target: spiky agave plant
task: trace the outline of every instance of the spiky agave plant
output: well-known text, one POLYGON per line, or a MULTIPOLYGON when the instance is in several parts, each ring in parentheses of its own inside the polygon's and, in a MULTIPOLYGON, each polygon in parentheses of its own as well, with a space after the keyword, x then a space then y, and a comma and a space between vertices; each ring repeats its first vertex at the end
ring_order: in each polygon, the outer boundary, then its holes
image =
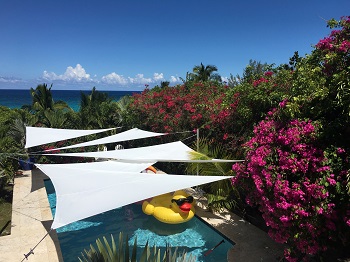
MULTIPOLYGON (((240 199, 239 192, 233 186, 230 180, 226 179, 211 183, 202 187, 205 193, 205 196, 208 201, 208 207, 213 210, 219 210, 223 208, 231 210, 237 207, 237 204, 240 203, 240 199)), ((191 152, 191 160, 209 160, 213 158, 220 159, 232 159, 231 155, 226 153, 223 146, 205 138, 201 138, 196 145, 196 152, 191 152)), ((189 163, 186 169, 188 173, 197 173, 201 175, 214 176, 233 176, 232 163, 228 162, 212 162, 210 163, 189 163)))
MULTIPOLYGON (((81 258, 79 257, 80 262, 137 262, 136 254, 137 256, 137 239, 135 238, 130 258, 129 249, 129 240, 127 235, 124 242, 123 239, 123 232, 120 232, 118 246, 114 240, 113 235, 111 235, 111 244, 107 241, 106 237, 103 237, 103 242, 99 239, 96 240, 97 250, 91 243, 89 250, 84 249, 85 255, 83 252, 81 258)), ((165 253, 161 257, 161 251, 156 246, 150 247, 147 242, 140 257, 140 262, 195 262, 196 258, 191 255, 188 257, 186 252, 178 253, 177 248, 173 251, 171 247, 167 245, 165 253)))
POLYGON ((123 240, 123 234, 124 233, 120 232, 119 237, 118 248, 115 241, 113 235, 111 235, 111 246, 105 237, 103 237, 103 242, 98 238, 96 241, 97 250, 91 243, 89 250, 84 250, 85 254, 81 252, 82 258, 78 257, 80 262, 120 262, 129 261, 133 262, 136 261, 136 238, 135 240, 132 252, 132 255, 130 259, 129 253, 128 236, 125 238, 125 246, 123 240), (127 257, 127 260, 124 259, 127 257))

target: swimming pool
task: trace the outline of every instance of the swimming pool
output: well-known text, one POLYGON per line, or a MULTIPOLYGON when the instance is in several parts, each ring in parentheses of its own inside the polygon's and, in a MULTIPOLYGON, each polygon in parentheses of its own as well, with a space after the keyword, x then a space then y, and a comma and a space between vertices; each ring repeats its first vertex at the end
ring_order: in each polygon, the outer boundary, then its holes
MULTIPOLYGON (((158 221, 152 216, 148 216, 143 213, 140 204, 133 204, 105 212, 100 214, 86 219, 75 222, 60 228, 56 229, 63 257, 65 262, 78 261, 78 258, 85 249, 89 249, 89 244, 94 244, 96 239, 105 236, 109 241, 111 233, 115 239, 118 239, 119 231, 130 237, 129 245, 133 245, 136 236, 139 250, 136 252, 141 256, 141 250, 148 240, 150 246, 156 245, 163 253, 167 244, 173 247, 177 247, 180 252, 184 251, 196 257, 198 262, 218 262, 227 261, 227 251, 233 247, 234 243, 221 234, 201 219, 196 216, 188 222, 174 225, 166 224, 158 221), (222 241, 225 241, 206 257, 205 253, 222 241)), ((50 180, 45 180, 45 185, 51 209, 54 217, 56 202, 56 196, 54 188, 50 180)))

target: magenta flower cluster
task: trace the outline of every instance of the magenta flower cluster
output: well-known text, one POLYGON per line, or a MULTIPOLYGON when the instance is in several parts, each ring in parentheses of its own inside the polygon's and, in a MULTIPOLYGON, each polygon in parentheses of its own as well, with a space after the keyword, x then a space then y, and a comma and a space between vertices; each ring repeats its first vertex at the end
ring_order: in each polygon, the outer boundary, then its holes
POLYGON ((348 65, 349 61, 350 47, 350 16, 345 16, 347 17, 342 17, 342 19, 337 27, 341 27, 341 30, 333 30, 330 35, 319 41, 315 46, 317 51, 321 53, 324 57, 324 61, 321 62, 324 66, 324 72, 330 75, 334 74, 338 71, 344 71, 348 65))
POLYGON ((253 81, 253 86, 256 87, 262 83, 268 83, 269 81, 269 80, 263 77, 262 77, 257 80, 253 81))
MULTIPOLYGON (((335 199, 337 186, 344 186, 346 182, 345 172, 335 172, 325 152, 314 145, 319 134, 317 125, 310 121, 292 120, 286 124, 282 124, 274 120, 272 112, 269 118, 261 122, 255 127, 253 138, 245 144, 247 151, 246 162, 233 165, 236 176, 232 181, 234 185, 243 187, 248 194, 246 199, 247 203, 253 206, 258 206, 269 229, 269 236, 278 242, 287 244, 289 248, 285 249, 285 258, 289 261, 300 261, 301 257, 306 257, 326 250, 329 243, 335 237, 339 223, 346 223, 349 227, 349 206, 346 214, 340 214, 335 199)), ((339 147, 334 154, 340 157, 345 151, 339 147)))
POLYGON ((316 48, 321 50, 337 52, 345 53, 349 52, 350 47, 349 36, 350 17, 343 17, 341 21, 342 27, 344 27, 340 30, 333 30, 330 35, 321 40, 316 44, 316 48))

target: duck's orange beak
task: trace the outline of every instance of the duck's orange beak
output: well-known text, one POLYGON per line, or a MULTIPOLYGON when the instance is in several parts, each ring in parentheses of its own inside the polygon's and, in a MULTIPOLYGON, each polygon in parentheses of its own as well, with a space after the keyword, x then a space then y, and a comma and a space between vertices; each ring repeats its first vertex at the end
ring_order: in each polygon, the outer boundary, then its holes
POLYGON ((183 205, 179 206, 180 210, 183 212, 188 213, 191 209, 191 203, 189 203, 185 202, 183 205))

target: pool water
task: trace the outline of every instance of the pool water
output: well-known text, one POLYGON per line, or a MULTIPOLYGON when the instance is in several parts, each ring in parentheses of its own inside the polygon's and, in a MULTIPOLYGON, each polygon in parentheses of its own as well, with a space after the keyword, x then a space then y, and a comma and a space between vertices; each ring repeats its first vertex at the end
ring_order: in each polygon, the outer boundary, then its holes
MULTIPOLYGON (((104 235, 110 243, 110 234, 117 241, 120 231, 129 236, 129 244, 132 248, 136 236, 138 248, 137 254, 141 255, 142 249, 148 241, 150 246, 155 245, 162 250, 162 256, 166 246, 178 247, 178 252, 186 251, 190 255, 195 256, 198 262, 222 262, 227 261, 227 251, 233 247, 234 243, 227 238, 197 216, 185 223, 173 225, 160 222, 153 217, 144 214, 140 204, 132 204, 96 215, 70 224, 60 228, 56 229, 64 261, 66 262, 77 261, 84 249, 88 250, 90 244, 94 244, 97 238, 102 239, 104 235), (207 256, 203 255, 223 240, 225 240, 207 256)), ((45 180, 45 185, 51 209, 54 217, 56 202, 56 196, 54 188, 50 180, 45 180)), ((106 201, 111 201, 107 198, 106 201)))

